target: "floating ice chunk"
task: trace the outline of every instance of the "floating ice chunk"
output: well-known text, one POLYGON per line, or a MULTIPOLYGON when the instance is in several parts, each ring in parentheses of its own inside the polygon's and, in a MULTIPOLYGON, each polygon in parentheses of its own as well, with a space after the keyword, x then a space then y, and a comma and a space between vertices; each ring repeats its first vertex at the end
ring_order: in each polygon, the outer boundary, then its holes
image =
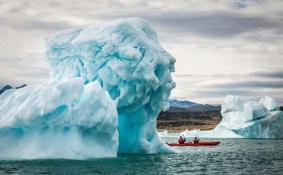
POLYGON ((184 137, 188 139, 192 139, 196 136, 202 138, 243 138, 242 136, 238 135, 234 132, 227 128, 222 126, 218 126, 213 130, 208 131, 194 130, 186 130, 180 133, 179 135, 181 135, 186 136, 184 137))
MULTIPOLYGON (((237 108, 237 110, 231 111, 223 111, 222 109, 222 114, 223 118, 221 122, 213 131, 217 134, 222 135, 223 129, 218 128, 224 128, 242 137, 247 138, 283 138, 283 113, 277 109, 276 109, 274 100, 269 97, 264 97, 266 98, 260 100, 260 102, 248 102, 244 104, 244 108, 237 108), (274 111, 269 111, 271 109, 274 111)), ((239 98, 230 96, 226 98, 235 99, 239 98)), ((227 106, 226 101, 223 106, 227 106)), ((231 137, 235 137, 232 135, 231 133, 231 137)), ((235 105, 238 106, 240 105, 235 105)))
MULTIPOLYGON (((225 100, 225 102, 222 106, 222 120, 213 130, 207 131, 197 131, 197 135, 201 137, 236 138, 283 138, 283 113, 277 109, 279 109, 276 103, 273 99, 269 97, 265 97, 260 100, 260 102, 248 102, 244 104, 241 101, 238 97, 229 95, 225 100)), ((181 133, 187 136, 193 136, 195 131, 188 131, 181 133)))

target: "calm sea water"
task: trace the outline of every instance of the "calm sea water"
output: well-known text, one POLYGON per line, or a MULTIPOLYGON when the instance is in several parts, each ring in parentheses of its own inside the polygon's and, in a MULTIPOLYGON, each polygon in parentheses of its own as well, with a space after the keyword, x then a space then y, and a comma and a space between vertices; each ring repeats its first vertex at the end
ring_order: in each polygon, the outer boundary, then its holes
POLYGON ((283 175, 283 140, 272 140, 242 139, 221 139, 222 143, 218 146, 210 147, 191 147, 179 149, 184 153, 178 154, 166 154, 144 155, 120 155, 116 158, 109 158, 86 160, 39 160, 17 161, 0 161, 0 174, 25 174, 29 175, 36 174, 63 174, 70 175, 81 174, 85 175, 90 174, 139 174, 143 175, 156 174, 279 174, 283 175))

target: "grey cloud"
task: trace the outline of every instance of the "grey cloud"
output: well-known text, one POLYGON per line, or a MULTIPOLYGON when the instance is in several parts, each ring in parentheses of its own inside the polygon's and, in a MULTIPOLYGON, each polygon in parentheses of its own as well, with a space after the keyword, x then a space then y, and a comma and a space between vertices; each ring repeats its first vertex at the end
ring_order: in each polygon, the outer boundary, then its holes
POLYGON ((219 88, 223 89, 224 88, 229 88, 233 89, 240 88, 264 88, 281 89, 281 87, 283 91, 283 82, 282 80, 280 81, 251 81, 241 82, 227 83, 212 85, 209 87, 219 88))
MULTIPOLYGON (((205 41, 199 44, 205 44, 207 38, 216 41, 229 41, 227 39, 235 37, 239 45, 244 44, 251 44, 246 41, 253 41, 256 47, 258 41, 268 42, 274 45, 279 44, 282 39, 283 24, 282 13, 265 13, 264 5, 258 13, 241 13, 242 10, 254 5, 247 1, 234 1, 234 7, 239 8, 239 12, 229 8, 220 10, 213 7, 207 11, 201 11, 196 8, 192 8, 180 10, 176 8, 165 9, 153 8, 145 1, 139 2, 131 7, 117 1, 85 1, 81 3, 70 3, 70 1, 37 1, 9 1, 11 4, 15 3, 19 4, 9 11, 0 13, 1 27, 7 27, 11 29, 11 33, 16 33, 23 36, 26 32, 33 36, 38 31, 52 31, 75 27, 79 24, 94 24, 93 22, 115 19, 121 17, 129 17, 138 16, 147 19, 151 24, 163 38, 168 45, 183 44, 186 38, 197 36, 205 41), (260 35, 261 30, 266 35, 260 35), (73 21, 79 20, 77 24, 73 21)), ((227 74, 227 73, 212 75, 200 75, 190 74, 190 69, 184 74, 176 74, 172 76, 185 81, 195 79, 194 82, 177 83, 177 88, 182 89, 191 88, 191 91, 186 91, 187 97, 208 98, 224 97, 226 95, 231 94, 251 97, 269 94, 264 89, 277 91, 272 95, 280 101, 283 78, 283 71, 277 70, 277 71, 227 74), (242 82, 214 84, 206 88, 206 84, 200 87, 193 83, 205 80, 223 79, 232 80, 242 80, 242 82), (260 89, 262 94, 257 93, 260 89), (264 81, 269 79, 269 83, 264 81)), ((11 81, 18 82, 27 83, 31 82, 35 83, 47 78, 49 71, 46 65, 39 63, 32 53, 29 60, 24 54, 20 53, 18 48, 14 48, 8 51, 10 56, 16 55, 12 52, 18 53, 19 57, 12 59, 1 59, 0 66, 1 77, 0 82, 7 82, 11 81), (26 62, 34 63, 28 66, 26 62)), ((263 62, 261 57, 250 70, 254 70, 259 69, 258 62, 263 62)), ((277 55, 280 56, 280 53, 276 51, 273 55, 268 55, 267 59, 277 55)), ((255 55, 259 52, 253 50, 245 54, 255 55)), ((232 42, 224 42, 230 47, 235 48, 232 42)), ((232 66, 241 66, 242 58, 234 57, 239 60, 239 65, 232 66)), ((214 48, 214 43, 210 42, 207 47, 214 48)), ((22 38, 13 38, 13 42, 18 42, 22 38)), ((278 62, 274 63, 270 62, 270 65, 276 64, 281 65, 278 62)), ((189 61, 182 63, 183 64, 189 64, 189 61)), ((189 52, 187 57, 192 57, 189 52)), ((210 5, 212 1, 206 1, 210 5)), ((6 36, 9 33, 1 33, 6 36)), ((221 51, 222 48, 216 48, 221 51)), ((255 2, 258 0, 251 0, 255 2)), ((186 3, 190 1, 183 1, 186 3)))
POLYGON ((178 15, 169 17, 169 19, 159 19, 157 22, 165 24, 167 23, 168 26, 174 26, 173 30, 177 30, 177 32, 187 32, 195 34, 202 36, 215 37, 232 37, 246 32, 253 31, 261 29, 275 28, 279 27, 277 23, 264 18, 256 17, 251 17, 243 16, 238 14, 226 13, 220 13, 204 14, 206 13, 197 15, 193 14, 178 15), (177 28, 178 25, 181 28, 177 28))
POLYGON ((34 70, 26 71, 20 74, 20 77, 31 78, 49 78, 49 71, 44 70, 40 69, 36 69, 34 70))
POLYGON ((32 18, 19 20, 11 18, 0 18, 0 19, 2 23, 1 25, 3 26, 5 25, 16 30, 23 30, 21 29, 30 30, 36 30, 53 31, 71 28, 74 27, 75 27, 71 22, 62 20, 54 19, 47 20, 43 20, 32 18))
POLYGON ((278 78, 282 79, 282 83, 283 81, 283 71, 272 71, 274 72, 268 71, 270 72, 264 71, 260 71, 258 72, 254 72, 249 74, 251 75, 261 77, 274 78, 278 78))
POLYGON ((23 23, 19 26, 29 29, 43 30, 52 31, 66 29, 71 28, 76 26, 74 25, 68 21, 63 21, 57 20, 51 21, 53 20, 48 21, 32 20, 33 21, 23 23))
MULTIPOLYGON (((106 8, 105 11, 91 11, 90 9, 85 11, 79 11, 80 7, 75 7, 71 4, 67 4, 66 7, 62 4, 57 4, 62 10, 66 16, 71 16, 73 11, 74 12, 83 19, 87 19, 90 23, 94 19, 107 20, 124 17, 129 17, 138 16, 146 19, 159 29, 164 32, 171 35, 173 31, 175 37, 178 36, 182 36, 185 34, 191 34, 204 37, 217 38, 225 38, 234 37, 247 32, 270 29, 274 29, 274 32, 283 30, 283 26, 281 22, 281 17, 277 20, 271 19, 264 16, 256 15, 246 15, 239 13, 215 10, 207 12, 203 11, 194 11, 194 12, 187 10, 181 12, 177 9, 173 10, 160 10, 145 8, 137 10, 133 7, 126 10, 121 3, 114 3, 115 5, 110 8, 106 8)), ((20 28, 21 27, 27 29, 50 30, 57 30, 74 27, 72 22, 67 20, 60 20, 60 17, 56 18, 39 18, 36 15, 32 17, 25 17, 21 20, 10 18, 11 17, 1 19, 2 23, 20 28)), ((246 3, 235 1, 235 5, 241 5, 246 3)), ((94 3, 86 2, 90 6, 94 6, 94 3)), ((48 4, 48 8, 52 9, 50 4, 48 4)), ((143 4, 146 7, 146 3, 138 2, 143 4)), ((250 38, 254 38, 252 35, 250 38)))
POLYGON ((188 74, 173 74, 173 77, 182 77, 186 78, 198 76, 200 75, 188 74))
POLYGON ((132 12, 125 14, 119 12, 116 14, 100 14, 100 16, 104 18, 111 19, 116 17, 120 17, 139 16, 149 20, 154 25, 160 28, 169 32, 173 32, 177 34, 182 35, 185 33, 189 33, 201 36, 216 38, 234 37, 243 33, 260 30, 271 29, 282 29, 283 27, 280 21, 272 20, 262 16, 246 16, 239 13, 233 13, 224 11, 202 12, 185 12, 171 11, 159 12, 157 13, 153 11, 143 11, 139 12, 132 12))
POLYGON ((228 74, 213 74, 209 75, 191 74, 173 74, 173 77, 182 78, 197 78, 197 77, 213 79, 214 78, 221 78, 238 77, 247 77, 251 79, 256 78, 254 77, 261 78, 267 78, 278 79, 282 79, 282 83, 283 81, 283 70, 273 70, 275 71, 269 70, 271 71, 259 71, 247 72, 228 74))
POLYGON ((233 95, 242 96, 250 96, 259 95, 256 92, 248 90, 243 90, 229 89, 225 90, 221 89, 222 90, 216 89, 207 89, 205 90, 197 90, 191 93, 191 96, 197 98, 195 97, 202 98, 209 98, 220 97, 224 97, 231 94, 233 95))
POLYGON ((279 45, 280 43, 283 39, 283 27, 279 27, 276 29, 272 29, 272 31, 270 31, 268 35, 264 35, 256 33, 257 32, 253 33, 249 33, 248 35, 243 36, 244 39, 256 42, 269 43, 274 43, 274 45, 277 41, 279 45))
POLYGON ((204 90, 197 90, 186 95, 190 98, 202 99, 206 99, 207 101, 211 101, 211 100, 217 103, 222 103, 224 99, 227 95, 235 95, 240 97, 244 100, 258 100, 262 97, 267 95, 275 99, 275 100, 278 104, 283 105, 283 99, 280 92, 258 92, 250 89, 246 90, 241 89, 235 90, 237 89, 225 89, 227 90, 219 89, 208 89, 204 90), (219 99, 222 101, 215 101, 212 99, 219 99))
POLYGON ((224 97, 230 94, 244 97, 248 100, 252 100, 263 96, 268 95, 275 99, 278 103, 283 105, 282 92, 283 94, 283 80, 281 71, 276 71, 272 72, 268 71, 258 71, 260 72, 255 72, 240 74, 232 74, 203 75, 181 74, 175 77, 181 79, 174 79, 177 83, 177 87, 181 85, 183 89, 189 88, 183 92, 183 96, 188 99, 192 98, 195 99, 203 99, 203 101, 208 101, 212 103, 220 103, 223 101, 224 97), (225 80, 231 80, 228 82, 225 80), (209 82, 211 81, 211 83, 206 83, 209 82))
POLYGON ((22 54, 22 56, 16 55, 12 57, 6 56, 8 57, 2 56, 0 56, 0 68, 1 66, 0 73, 1 77, 0 82, 2 82, 2 84, 9 84, 13 85, 18 84, 33 84, 35 83, 44 81, 49 78, 49 73, 50 71, 46 63, 42 63, 42 59, 44 59, 37 55, 33 55, 29 53, 30 54, 22 54))
POLYGON ((19 72, 27 70, 32 71, 34 71, 49 72, 49 68, 47 64, 42 61, 46 58, 44 58, 33 56, 28 57, 27 55, 23 55, 22 57, 17 56, 12 58, 6 57, 2 58, 1 56, 0 58, 1 62, 0 63, 1 68, 2 66, 2 70, 7 70, 9 69, 18 70, 19 72), (13 65, 14 66, 9 66, 9 65, 13 65))

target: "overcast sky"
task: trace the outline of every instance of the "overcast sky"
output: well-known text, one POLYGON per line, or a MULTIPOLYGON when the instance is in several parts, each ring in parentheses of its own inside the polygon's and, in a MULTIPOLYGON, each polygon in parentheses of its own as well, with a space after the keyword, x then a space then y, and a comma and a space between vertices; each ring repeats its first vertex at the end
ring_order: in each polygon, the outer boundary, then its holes
POLYGON ((227 94, 239 95, 245 99, 257 99, 262 96, 268 95, 276 99, 281 105, 283 102, 283 1, 279 0, 159 0, 152 1, 126 0, 46 0, 0 0, 0 85, 9 84, 13 85, 45 83, 49 78, 49 69, 44 55, 45 47, 43 38, 53 32, 78 26, 95 25, 117 18, 128 17, 142 17, 148 20, 157 33, 161 43, 176 59, 176 71, 173 76, 178 86, 172 92, 171 98, 185 99, 203 103, 221 103, 227 94))

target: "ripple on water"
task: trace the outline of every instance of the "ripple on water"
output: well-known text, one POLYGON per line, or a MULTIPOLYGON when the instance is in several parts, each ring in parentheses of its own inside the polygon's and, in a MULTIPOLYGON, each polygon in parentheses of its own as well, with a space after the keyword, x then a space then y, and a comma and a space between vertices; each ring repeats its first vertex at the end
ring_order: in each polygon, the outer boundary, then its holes
POLYGON ((84 160, 65 160, 61 159, 53 160, 37 160, 15 161, 0 161, 0 174, 25 174, 29 175, 36 174, 66 174, 70 175, 77 174, 136 174, 144 175, 157 174, 244 174, 283 174, 283 140, 237 139, 221 139, 222 144, 212 147, 192 147, 182 148, 178 149, 183 153, 174 154, 133 155, 127 154, 120 155, 116 158, 111 158, 84 160))

